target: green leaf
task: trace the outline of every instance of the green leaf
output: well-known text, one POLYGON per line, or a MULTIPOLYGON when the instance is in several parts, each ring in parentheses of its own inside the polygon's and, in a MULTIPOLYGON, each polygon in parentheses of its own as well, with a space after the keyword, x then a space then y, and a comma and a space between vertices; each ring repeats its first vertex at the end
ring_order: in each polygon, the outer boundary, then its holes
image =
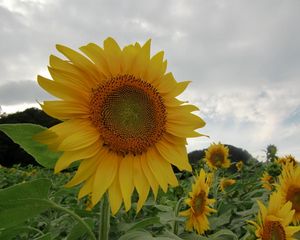
POLYGON ((22 183, 8 188, 0 190, 0 229, 15 226, 21 223, 27 219, 35 216, 46 210, 52 206, 52 203, 47 199, 49 190, 51 185, 51 181, 46 179, 41 179, 26 183, 22 183))
POLYGON ((210 227, 211 230, 214 230, 224 225, 229 223, 230 222, 231 214, 231 210, 228 211, 224 213, 219 216, 213 216, 209 217, 210 227))
POLYGON ((120 230, 126 232, 135 230, 147 228, 145 227, 155 224, 159 224, 160 222, 160 218, 158 217, 150 217, 145 219, 144 219, 140 221, 133 223, 125 224, 120 227, 120 230))
POLYGON ((16 239, 16 235, 17 237, 20 233, 24 232, 28 232, 32 230, 32 229, 29 228, 25 226, 19 226, 17 227, 13 227, 5 229, 0 232, 0 239, 10 240, 12 239, 16 239))
POLYGON ((221 230, 211 235, 209 235, 209 239, 214 240, 238 240, 237 236, 231 231, 226 229, 222 230, 221 230))
POLYGON ((148 240, 153 240, 156 238, 153 238, 151 234, 148 232, 144 230, 141 230, 137 231, 131 231, 123 235, 118 239, 121 240, 141 240, 139 239, 148 240))
POLYGON ((61 153, 53 152, 48 150, 47 146, 39 143, 33 140, 33 136, 47 129, 39 125, 31 124, 0 124, 0 131, 2 131, 8 136, 17 144, 18 144, 29 154, 33 156, 38 163, 47 168, 53 168, 58 158, 60 157, 61 153))
POLYGON ((51 240, 51 235, 52 234, 48 233, 46 234, 34 239, 35 240, 51 240))
MULTIPOLYGON (((78 223, 74 225, 71 231, 67 237, 67 240, 71 240, 84 239, 83 237, 86 233, 86 229, 82 224, 78 223)), ((91 219, 87 219, 84 221, 88 223, 87 224, 91 227, 93 226, 93 220, 91 219)))

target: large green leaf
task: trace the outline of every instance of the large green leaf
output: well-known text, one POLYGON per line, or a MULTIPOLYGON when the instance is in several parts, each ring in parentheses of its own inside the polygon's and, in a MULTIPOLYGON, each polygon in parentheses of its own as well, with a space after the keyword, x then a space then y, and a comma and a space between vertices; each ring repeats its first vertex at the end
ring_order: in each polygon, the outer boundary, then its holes
POLYGON ((46 179, 40 179, 31 182, 19 184, 5 189, 0 190, 0 228, 6 228, 16 226, 24 221, 29 218, 34 217, 44 211, 51 207, 52 207, 52 203, 47 199, 49 190, 51 185, 51 181, 46 179))
POLYGON ((33 156, 38 163, 47 168, 54 168, 54 166, 61 153, 53 152, 48 150, 47 146, 39 143, 33 140, 33 136, 46 129, 40 125, 30 124, 0 124, 0 131, 2 131, 8 136, 16 143, 20 145, 26 152, 33 156))

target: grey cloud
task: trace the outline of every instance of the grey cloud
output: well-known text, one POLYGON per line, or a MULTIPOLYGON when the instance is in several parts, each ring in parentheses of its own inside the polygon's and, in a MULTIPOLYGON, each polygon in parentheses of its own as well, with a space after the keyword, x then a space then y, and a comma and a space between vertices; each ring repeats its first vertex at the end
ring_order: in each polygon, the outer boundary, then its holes
POLYGON ((36 82, 28 80, 27 81, 23 80, 25 81, 12 82, 8 82, 4 84, 0 85, 0 105, 12 105, 22 103, 33 103, 38 100, 53 99, 53 97, 51 97, 44 91, 40 88, 36 82))

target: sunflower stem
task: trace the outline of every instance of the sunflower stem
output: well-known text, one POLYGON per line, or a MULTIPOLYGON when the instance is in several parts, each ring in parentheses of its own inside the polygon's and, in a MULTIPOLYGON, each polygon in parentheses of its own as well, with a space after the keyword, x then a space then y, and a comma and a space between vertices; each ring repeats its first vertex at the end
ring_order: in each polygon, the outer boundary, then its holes
POLYGON ((110 219, 110 208, 107 193, 105 193, 100 203, 100 210, 99 229, 99 235, 98 239, 101 240, 108 240, 109 238, 110 219))
POLYGON ((176 218, 177 218, 180 210, 181 205, 185 198, 186 197, 181 197, 183 198, 180 198, 175 207, 174 214, 175 214, 175 218, 173 228, 173 232, 176 236, 178 233, 178 222, 176 218))

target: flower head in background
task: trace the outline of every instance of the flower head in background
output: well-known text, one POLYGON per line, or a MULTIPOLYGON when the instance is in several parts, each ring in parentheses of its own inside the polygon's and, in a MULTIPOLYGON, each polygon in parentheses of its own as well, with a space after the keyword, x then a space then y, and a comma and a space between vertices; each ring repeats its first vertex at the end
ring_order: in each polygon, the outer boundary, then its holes
POLYGON ((186 224, 186 229, 191 232, 193 228, 196 230, 198 234, 202 234, 209 229, 209 222, 207 217, 212 213, 217 211, 210 207, 216 200, 208 198, 209 190, 211 182, 211 176, 207 175, 202 168, 199 175, 195 180, 195 182, 192 186, 192 190, 189 194, 190 198, 186 199, 186 203, 190 208, 180 213, 180 215, 188 218, 186 224))
POLYGON ((55 118, 62 120, 63 122, 36 136, 37 140, 48 145, 51 150, 64 152, 55 165, 56 174, 69 166, 76 161, 81 161, 74 178, 66 185, 70 187, 83 183, 78 195, 79 199, 87 195, 91 195, 91 206, 97 204, 107 190, 113 215, 117 212, 123 201, 127 212, 131 207, 131 196, 135 188, 139 195, 137 210, 139 211, 147 198, 150 188, 156 197, 159 186, 166 192, 169 185, 174 186, 178 184, 172 169, 173 164, 181 170, 191 171, 191 167, 188 161, 186 146, 186 138, 202 136, 194 130, 202 127, 206 124, 201 118, 193 114, 199 108, 181 101, 175 98, 182 93, 188 85, 189 81, 177 82, 171 72, 166 72, 167 64, 162 51, 150 57, 150 39, 142 46, 138 43, 132 44, 121 49, 115 40, 108 37, 104 42, 104 48, 93 43, 80 47, 81 53, 61 45, 57 45, 57 50, 66 56, 67 61, 51 55, 49 71, 53 79, 38 76, 38 85, 59 99, 54 101, 44 101, 41 107, 46 113, 55 118))
POLYGON ((235 184, 236 182, 237 181, 233 179, 223 178, 220 180, 220 187, 223 192, 225 192, 226 188, 235 184))
POLYGON ((295 212, 293 219, 293 223, 295 224, 299 224, 300 222, 300 168, 298 167, 294 167, 293 164, 288 164, 283 167, 283 171, 279 177, 279 184, 275 185, 277 186, 277 190, 282 194, 282 198, 283 203, 290 201, 292 204, 292 208, 295 212))
POLYGON ((269 240, 273 239, 280 240, 297 240, 292 236, 300 230, 300 226, 288 226, 292 221, 293 216, 295 211, 292 209, 292 205, 290 201, 282 205, 281 200, 282 197, 280 193, 274 192, 271 196, 267 207, 259 201, 258 202, 259 207, 260 211, 258 215, 257 222, 248 221, 256 227, 256 235, 258 238, 258 240, 269 240))
POLYGON ((214 143, 210 145, 210 146, 205 152, 205 159, 208 166, 212 169, 225 168, 229 168, 231 163, 229 159, 228 160, 229 152, 229 148, 220 143, 218 144, 214 143))
POLYGON ((238 171, 241 171, 244 165, 243 161, 240 161, 236 163, 236 167, 238 171))
POLYGON ((264 172, 263 175, 260 180, 261 180, 262 186, 266 189, 272 191, 274 187, 273 185, 275 182, 274 177, 268 174, 268 172, 264 172))

